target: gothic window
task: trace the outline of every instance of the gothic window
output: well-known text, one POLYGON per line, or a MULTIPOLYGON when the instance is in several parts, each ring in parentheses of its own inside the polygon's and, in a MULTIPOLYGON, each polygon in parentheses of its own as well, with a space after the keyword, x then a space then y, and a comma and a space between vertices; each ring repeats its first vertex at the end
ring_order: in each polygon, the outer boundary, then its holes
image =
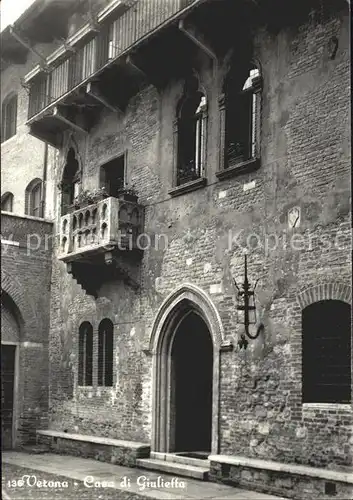
POLYGON ((246 66, 242 68, 234 64, 227 76, 224 84, 223 93, 220 100, 221 128, 221 162, 220 169, 225 169, 231 167, 235 167, 250 161, 258 159, 259 155, 259 141, 260 103, 261 77, 259 69, 253 65, 246 66))
POLYGON ((74 149, 70 148, 67 155, 67 159, 66 164, 64 170, 63 177, 61 185, 62 194, 61 205, 61 215, 68 213, 70 207, 73 203, 75 198, 79 193, 80 187, 80 177, 79 164, 76 158, 74 149))
POLYGON ((7 192, 3 194, 1 198, 1 210, 3 211, 12 212, 13 210, 13 205, 14 197, 12 193, 11 192, 7 192))
POLYGON ((42 183, 41 179, 37 178, 30 182, 26 189, 25 198, 25 213, 32 216, 39 217, 43 217, 42 202, 42 183))
POLYGON ((83 322, 79 328, 79 335, 78 358, 78 386, 92 386, 93 376, 93 328, 90 322, 83 322))
POLYGON ((105 319, 100 322, 98 333, 98 386, 113 386, 113 324, 110 319, 105 319))
POLYGON ((199 88, 197 79, 193 78, 190 84, 188 81, 184 90, 184 95, 178 107, 178 114, 176 131, 177 139, 177 161, 176 184, 181 185, 187 182, 198 179, 203 176, 205 166, 206 144, 206 139, 207 101, 205 96, 199 88))
POLYGON ((17 94, 11 94, 5 98, 2 105, 2 123, 1 142, 3 142, 10 138, 16 134, 17 118, 17 94))
POLYGON ((306 307, 302 313, 302 380, 303 402, 308 403, 349 403, 351 399, 351 308, 349 304, 339 300, 322 300, 306 307))

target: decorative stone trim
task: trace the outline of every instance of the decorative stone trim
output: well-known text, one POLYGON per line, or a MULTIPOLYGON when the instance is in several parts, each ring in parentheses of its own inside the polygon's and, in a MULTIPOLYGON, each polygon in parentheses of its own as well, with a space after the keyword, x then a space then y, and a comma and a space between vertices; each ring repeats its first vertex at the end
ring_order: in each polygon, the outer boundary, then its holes
POLYGON ((163 326, 169 315, 180 302, 186 299, 196 306, 196 308, 202 311, 204 320, 208 323, 209 328, 212 335, 215 347, 219 349, 223 346, 229 348, 231 343, 225 339, 224 330, 220 316, 214 304, 207 294, 202 289, 195 285, 186 283, 182 285, 169 295, 162 304, 156 315, 151 332, 149 342, 149 351, 153 353, 157 352, 159 340, 163 326))
POLYGON ((324 412, 331 411, 329 410, 334 410, 341 413, 347 413, 351 414, 353 410, 352 405, 348 403, 349 404, 339 403, 303 403, 302 408, 304 412, 307 411, 309 412, 313 410, 324 412))
POLYGON ((156 452, 173 452, 173 423, 170 416, 171 400, 171 382, 170 378, 171 368, 171 358, 169 351, 178 316, 192 309, 201 316, 207 325, 214 346, 213 359, 212 415, 212 453, 217 453, 219 448, 219 419, 220 351, 231 351, 232 343, 226 340, 220 315, 212 301, 204 291, 196 285, 185 283, 178 288, 166 298, 157 312, 150 335, 148 352, 152 354, 153 383, 152 396, 152 428, 151 451, 156 452))
POLYGON ((226 179, 247 173, 254 172, 260 168, 260 160, 257 158, 253 158, 246 161, 236 164, 232 166, 216 172, 216 175, 219 180, 223 180, 226 179))
POLYGON ((207 182, 207 178, 203 177, 198 178, 198 179, 188 182, 176 187, 169 191, 170 197, 174 197, 199 189, 205 186, 207 182))
POLYGON ((342 283, 325 283, 308 288, 298 293, 297 297, 297 301, 301 309, 303 309, 312 303, 317 302, 323 300, 340 300, 344 302, 351 303, 352 292, 350 286, 342 283))
POLYGON ((14 303, 17 309, 19 322, 20 322, 21 330, 26 326, 27 327, 31 324, 35 324, 37 319, 32 304, 30 297, 26 297, 19 282, 4 269, 2 269, 1 278, 1 288, 3 292, 7 294, 14 303))

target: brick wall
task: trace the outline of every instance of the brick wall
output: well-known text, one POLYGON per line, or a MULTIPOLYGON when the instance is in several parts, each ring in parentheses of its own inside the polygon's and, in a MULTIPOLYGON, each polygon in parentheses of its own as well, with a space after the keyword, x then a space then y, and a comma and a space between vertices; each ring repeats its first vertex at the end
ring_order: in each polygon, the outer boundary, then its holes
POLYGON ((15 408, 17 435, 16 439, 17 445, 28 440, 31 431, 47 422, 48 402, 48 344, 49 322, 49 300, 51 272, 52 234, 52 224, 34 218, 3 214, 1 215, 2 235, 2 263, 2 280, 1 284, 5 308, 9 302, 12 306, 8 312, 18 326, 19 331, 17 339, 4 339, 13 342, 19 342, 18 371, 18 386, 16 391, 15 408))
MULTIPOLYGON (((215 75, 206 57, 195 50, 191 56, 208 98, 207 187, 172 199, 168 194, 173 178, 173 124, 176 106, 182 92, 183 80, 172 80, 160 93, 152 86, 144 88, 129 104, 125 113, 103 112, 99 123, 87 137, 76 133, 68 135, 55 168, 55 185, 61 178, 67 150, 73 143, 83 166, 83 189, 98 187, 100 165, 128 150, 128 181, 136 186, 146 214, 145 232, 153 239, 161 233, 168 237, 167 248, 145 250, 142 264, 141 289, 137 293, 119 281, 102 286, 98 300, 88 297, 53 254, 50 331, 50 427, 59 429, 149 442, 151 433, 151 358, 141 350, 148 340, 155 316, 164 299, 183 282, 196 284, 209 294, 219 312, 227 337, 236 344, 242 330, 235 308, 235 293, 232 277, 240 281, 243 275, 243 255, 236 241, 242 245, 251 242, 253 247, 249 258, 249 276, 251 281, 261 277, 257 290, 258 312, 265 325, 265 333, 246 350, 221 353, 220 380, 220 452, 326 466, 350 465, 351 461, 350 427, 353 413, 349 406, 305 407, 301 404, 301 309, 297 297, 302 290, 324 283, 341 283, 350 286, 349 220, 350 140, 348 103, 349 93, 348 13, 342 10, 334 17, 323 20, 314 16, 298 29, 283 29, 274 34, 261 27, 254 36, 255 57, 260 61, 264 80, 261 122, 261 168, 256 172, 222 181, 217 180, 219 132, 218 100, 226 68, 225 57, 215 75), (93 388, 77 388, 77 338, 79 323, 91 320, 96 337, 99 321, 106 316, 114 322, 114 388, 98 388, 95 366, 93 388), (301 208, 301 224, 295 231, 288 229, 288 210, 297 206, 301 208), (338 37, 338 50, 335 59, 330 59, 329 42, 333 35, 338 37), (294 233, 297 240, 297 250, 289 244, 294 233), (265 249, 266 237, 270 246, 278 239, 276 248, 265 249), (253 180, 255 188, 243 190, 253 180)), ((55 192, 55 206, 60 206, 60 193, 55 192)), ((56 229, 60 214, 56 211, 56 229)))

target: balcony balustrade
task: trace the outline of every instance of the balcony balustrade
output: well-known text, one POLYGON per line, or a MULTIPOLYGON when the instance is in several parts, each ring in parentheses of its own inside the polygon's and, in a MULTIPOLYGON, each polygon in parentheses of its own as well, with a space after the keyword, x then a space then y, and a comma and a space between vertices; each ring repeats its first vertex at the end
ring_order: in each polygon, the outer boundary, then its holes
MULTIPOLYGON (((38 66, 26 76, 25 81, 29 88, 28 125, 38 121, 37 115, 41 114, 40 118, 47 118, 56 106, 72 104, 71 94, 90 81, 96 82, 102 72, 118 62, 120 56, 125 55, 141 41, 195 1, 196 0, 136 0, 132 2, 115 2, 117 7, 111 11, 109 17, 105 16, 103 11, 97 15, 97 23, 92 27, 88 24, 86 29, 81 29, 83 35, 80 37, 73 35, 73 41, 68 40, 66 44, 47 58, 47 68, 42 68, 38 66)), ((100 95, 93 94, 91 85, 85 102, 91 105, 104 102, 100 95)), ((40 125, 35 132, 44 139, 48 139, 41 136, 40 125)), ((56 145, 56 139, 49 137, 51 144, 56 145)), ((47 121, 46 126, 52 128, 53 123, 47 121)), ((63 116, 63 122, 67 121, 67 116, 63 116)), ((56 118, 61 119, 58 111, 56 118)), ((83 87, 83 94, 88 90, 83 87)))
POLYGON ((124 251, 137 249, 137 239, 143 230, 143 207, 135 203, 111 197, 109 197, 96 203, 74 211, 61 217, 60 236, 60 243, 58 257, 61 261, 68 262, 83 260, 88 261, 90 257, 110 251, 114 249, 124 251))
POLYGON ((121 279, 136 290, 139 286, 138 279, 139 268, 142 252, 138 245, 138 236, 142 234, 143 228, 143 207, 134 202, 109 197, 95 203, 84 207, 62 216, 60 222, 58 259, 67 264, 67 270, 88 294, 97 297, 99 289, 104 283, 114 279, 121 279))

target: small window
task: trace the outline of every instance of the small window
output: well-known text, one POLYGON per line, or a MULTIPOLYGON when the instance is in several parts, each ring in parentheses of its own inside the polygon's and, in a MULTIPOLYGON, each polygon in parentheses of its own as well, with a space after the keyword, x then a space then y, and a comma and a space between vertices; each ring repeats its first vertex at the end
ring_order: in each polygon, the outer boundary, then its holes
POLYGON ((100 322, 98 333, 98 386, 113 386, 113 323, 109 319, 105 319, 100 322))
POLYGON ((124 187, 125 183, 125 170, 126 160, 125 155, 122 155, 117 158, 101 166, 100 173, 100 183, 101 187, 105 187, 106 190, 109 194, 109 196, 116 197, 120 189, 124 187))
POLYGON ((199 86, 195 76, 190 82, 187 82, 184 91, 184 96, 178 107, 177 139, 178 143, 177 154, 177 177, 176 181, 177 185, 181 185, 185 183, 202 177, 205 163, 206 132, 207 102, 206 98, 198 88, 199 86))
POLYGON ((78 354, 79 359, 78 366, 78 386, 92 386, 93 374, 93 327, 89 322, 85 322, 80 325, 79 332, 79 350, 78 354))
POLYGON ((42 183, 41 179, 33 179, 26 189, 26 211, 25 209, 26 214, 37 217, 43 217, 42 200, 42 183))
POLYGON ((80 190, 80 179, 79 164, 76 158, 75 152, 73 148, 70 148, 68 152, 61 185, 62 192, 61 207, 61 215, 65 215, 70 209, 73 204, 75 199, 78 195, 80 190))
POLYGON ((17 94, 12 94, 4 99, 2 106, 2 132, 1 143, 7 140, 16 134, 17 118, 17 94))
POLYGON ((260 96, 259 92, 260 88, 261 77, 259 69, 254 66, 249 66, 244 70, 240 70, 235 63, 226 79, 224 88, 225 108, 225 131, 220 133, 225 133, 224 148, 224 168, 228 168, 247 161, 252 160, 257 158, 259 154, 259 146, 258 141, 260 96))
POLYGON ((350 403, 351 399, 351 308, 349 304, 338 300, 323 300, 307 306, 302 313, 302 379, 303 403, 350 403))
POLYGON ((3 211, 12 212, 13 210, 13 205, 14 197, 12 193, 11 192, 7 192, 3 194, 1 198, 1 210, 3 211))

